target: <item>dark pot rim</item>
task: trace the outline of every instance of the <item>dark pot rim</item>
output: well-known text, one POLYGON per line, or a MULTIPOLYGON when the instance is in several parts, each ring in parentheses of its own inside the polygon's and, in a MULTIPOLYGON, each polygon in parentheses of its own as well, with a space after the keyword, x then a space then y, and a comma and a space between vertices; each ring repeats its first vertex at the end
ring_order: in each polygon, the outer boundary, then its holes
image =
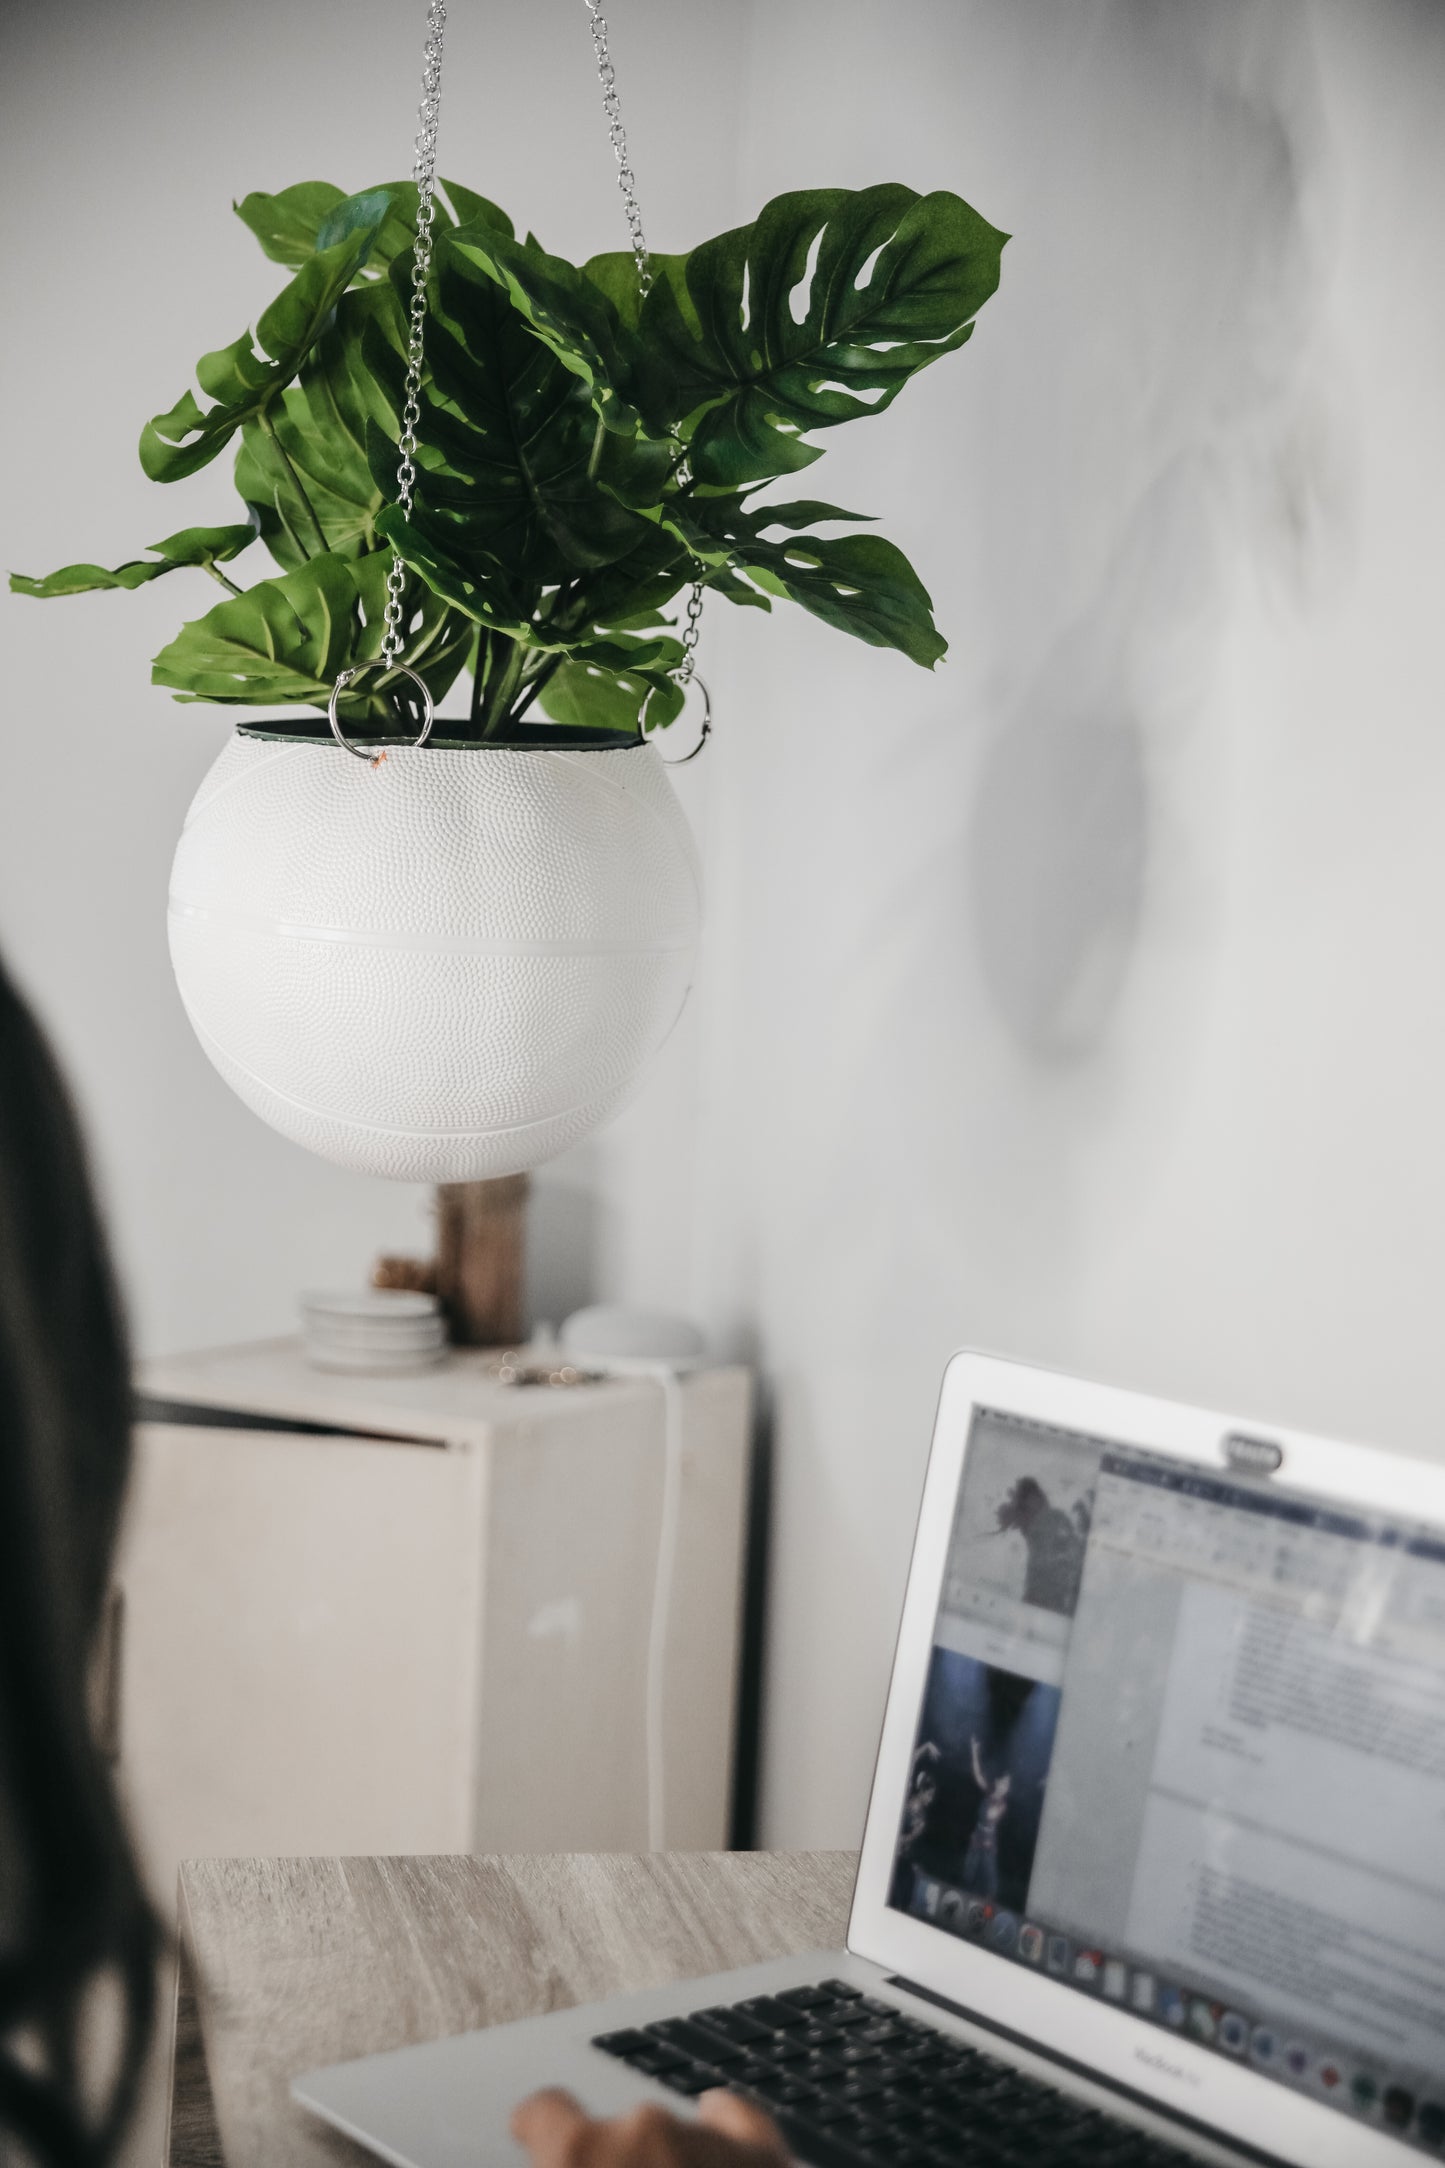
MULTIPOLYGON (((448 734, 468 727, 462 718, 438 717, 424 750, 482 752, 524 750, 580 751, 588 752, 637 749, 649 742, 641 733, 545 723, 519 722, 509 731, 485 740, 448 734)), ((335 741, 325 716, 293 718, 269 718, 237 725, 238 735, 264 742, 335 746, 335 741)), ((372 733, 366 726, 347 725, 347 736, 359 747, 397 749, 414 747, 414 735, 372 733)))

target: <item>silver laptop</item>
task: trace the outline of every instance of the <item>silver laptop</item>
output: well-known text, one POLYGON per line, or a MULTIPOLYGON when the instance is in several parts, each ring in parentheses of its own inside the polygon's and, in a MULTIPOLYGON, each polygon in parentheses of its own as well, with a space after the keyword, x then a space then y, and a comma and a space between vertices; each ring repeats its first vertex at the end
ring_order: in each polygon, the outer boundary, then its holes
POLYGON ((653 2098, 680 2109, 709 2085, 734 2084, 773 2109, 796 2156, 821 2168, 1163 2168, 1163 2163, 1269 2161, 1301 2168, 1400 2168, 1445 2150, 1445 1471, 965 1353, 943 1385, 845 1949, 796 1957, 314 2072, 294 2085, 298 2100, 399 2168, 471 2168, 518 2159, 506 2125, 515 2101, 540 2085, 565 2085, 599 2115, 653 2098))

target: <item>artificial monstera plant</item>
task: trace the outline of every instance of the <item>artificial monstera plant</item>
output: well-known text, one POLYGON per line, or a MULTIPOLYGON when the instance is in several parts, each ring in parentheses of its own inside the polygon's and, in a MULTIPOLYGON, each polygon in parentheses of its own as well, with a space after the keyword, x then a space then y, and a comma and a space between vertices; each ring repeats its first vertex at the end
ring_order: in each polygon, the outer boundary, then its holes
MULTIPOLYGON (((186 700, 295 711, 324 710, 338 673, 378 659, 392 546, 406 563, 405 657, 438 703, 465 673, 472 681, 468 718, 439 726, 445 742, 499 741, 534 707, 557 723, 614 729, 665 726, 679 711, 681 645, 665 611, 692 584, 753 608, 787 597, 835 627, 931 667, 946 651, 925 588, 901 551, 873 532, 818 534, 859 517, 813 499, 776 501, 759 493, 821 457, 820 432, 887 407, 915 372, 968 339, 975 314, 997 285, 1003 236, 958 196, 895 185, 796 192, 772 200, 755 221, 680 255, 654 257, 645 296, 630 252, 598 256, 579 269, 517 234, 499 208, 453 183, 440 188, 427 310, 415 506, 408 520, 394 502, 417 187, 401 182, 352 195, 312 181, 235 207, 268 256, 294 274, 254 327, 196 364, 197 386, 142 430, 141 465, 160 484, 190 476, 231 447, 243 519, 177 532, 114 571, 83 563, 11 587, 42 598, 144 583, 179 570, 201 570, 228 592, 155 657, 153 680, 186 700), (240 584, 264 550, 278 569, 240 584)), ((415 720, 405 677, 374 671, 339 703, 348 726, 383 730, 415 720)))

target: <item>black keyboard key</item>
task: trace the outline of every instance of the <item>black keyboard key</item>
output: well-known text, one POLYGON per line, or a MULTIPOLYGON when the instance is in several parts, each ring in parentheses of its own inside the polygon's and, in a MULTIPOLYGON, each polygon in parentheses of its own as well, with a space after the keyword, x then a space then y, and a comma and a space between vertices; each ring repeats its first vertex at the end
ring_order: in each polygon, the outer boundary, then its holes
POLYGON ((847 2101, 825 2095, 814 2099, 808 2110, 808 2119, 821 2127, 848 2121, 853 2113, 847 2101))
MULTIPOLYGON (((897 2022, 872 2018, 865 2013, 865 2021, 858 2031, 856 2036, 876 2045, 896 2047, 910 2042, 912 2036, 897 2022)), ((834 2018, 833 2022, 838 2023, 842 2020, 834 2018)))
POLYGON ((731 2073, 693 2063, 658 2074, 656 2081, 685 2097, 696 2097, 705 2092, 727 2086, 731 2081, 731 2073))
POLYGON ((815 2097, 811 2087, 789 2079, 779 2071, 749 2082, 746 2087, 747 2091, 771 2107, 809 2107, 815 2097))
POLYGON ((737 2010, 723 2005, 692 2013, 694 2020, 705 2024, 736 2044, 747 2045, 773 2038, 772 2029, 737 2010))
POLYGON ((877 2168, 876 2159, 853 2142, 841 2136, 834 2128, 821 2129, 810 2123, 797 2121, 788 2110, 779 2110, 775 2119, 786 2144, 797 2158, 818 2168, 877 2168))
POLYGON ((909 2142, 922 2139, 932 2127, 927 2115, 911 2107, 904 2106, 897 2109, 890 2117, 891 2127, 900 2139, 909 2142))
POLYGON ((840 2059, 851 2067, 863 2065, 886 2065, 882 2050, 864 2041, 845 2040, 842 2046, 836 2051, 840 2059))
POLYGON ((935 2071, 951 2071, 963 2067, 969 2058, 967 2054, 960 2056, 954 2052, 955 2043, 935 2037, 920 2053, 909 2053, 906 2059, 917 2069, 935 2071))
POLYGON ((720 2034, 692 2019, 664 2020, 646 2029, 652 2039, 682 2050, 706 2064, 721 2065, 743 2060, 743 2049, 720 2034))
POLYGON ((1071 2168, 1191 2168, 1177 2149, 1027 2076, 1009 2064, 837 1979, 596 2038, 595 2045, 687 2098, 722 2084, 756 2099, 772 2113, 795 2154, 815 2168, 1071 2168))
POLYGON ((632 2053, 648 2051, 656 2044, 643 2033, 634 2028, 595 2037, 591 2044, 605 2053, 626 2060, 632 2053))
POLYGON ((772 2064, 784 2066, 806 2059, 810 2052, 808 2044, 795 2033, 767 2035, 752 2047, 751 2052, 772 2064))
POLYGON ((881 2159, 886 2149, 888 2141, 887 2125, 869 2111, 877 2105, 870 2101, 851 2106, 847 2120, 832 2125, 834 2132, 846 2141, 881 2159))
POLYGON ((665 2047, 658 2043, 649 2043, 646 2049, 629 2054, 625 2059, 629 2066, 645 2074, 660 2077, 669 2072, 690 2067, 689 2060, 679 2052, 665 2047))
MULTIPOLYGON (((939 2112, 940 2104, 944 2104, 944 2088, 938 2084, 936 2073, 920 2072, 905 2064, 893 2066, 893 2081, 899 2100, 912 2108, 926 2109, 930 2113, 939 2112)), ((949 2099, 945 2104, 952 2113, 952 2103, 949 2099)))
POLYGON ((825 2023, 807 2023, 797 2035, 808 2047, 829 2049, 841 2047, 845 2036, 840 2029, 825 2023))
POLYGON ((728 2065, 728 2084, 748 2089, 756 2089, 765 2084, 775 2083, 785 2078, 792 2083, 804 2083, 797 2068, 784 2070, 759 2056, 750 2055, 743 2063, 728 2065))
POLYGON ((807 2022, 808 2013, 794 2005, 775 1997, 763 1996, 745 2000, 734 2007, 745 2015, 773 2029, 786 2029, 793 2026, 800 2026, 807 2022))
POLYGON ((886 2073, 870 2066, 849 2069, 844 2083, 840 2090, 843 2098, 857 2102, 886 2091, 886 2073))

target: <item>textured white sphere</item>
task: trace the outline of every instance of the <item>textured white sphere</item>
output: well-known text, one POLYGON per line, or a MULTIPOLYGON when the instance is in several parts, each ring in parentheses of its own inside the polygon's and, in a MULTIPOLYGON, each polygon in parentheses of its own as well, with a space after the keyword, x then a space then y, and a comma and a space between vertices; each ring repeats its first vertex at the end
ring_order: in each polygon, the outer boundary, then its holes
POLYGON ((328 1159, 376 1175, 427 1182, 480 1179, 528 1169, 567 1148, 616 1111, 675 1023, 688 992, 700 920, 700 882, 690 829, 654 750, 393 749, 377 769, 334 747, 235 736, 196 792, 173 863, 169 913, 171 955, 182 1000, 207 1056, 244 1102, 283 1135, 328 1159))

